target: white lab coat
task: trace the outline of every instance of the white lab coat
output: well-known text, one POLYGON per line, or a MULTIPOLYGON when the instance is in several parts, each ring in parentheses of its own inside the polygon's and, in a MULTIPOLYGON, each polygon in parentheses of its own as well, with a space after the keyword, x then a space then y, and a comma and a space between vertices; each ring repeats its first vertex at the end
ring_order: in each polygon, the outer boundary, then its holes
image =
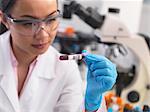
POLYGON ((10 44, 9 42, 10 32, 7 32, 0 36, 0 112, 80 112, 79 109, 82 108, 83 102, 83 98, 82 83, 80 75, 77 64, 73 61, 60 61, 59 59, 59 55, 60 55, 53 47, 49 47, 48 51, 39 57, 39 58, 36 65, 26 86, 23 91, 22 95, 18 98, 15 76, 12 66, 10 58, 10 44))

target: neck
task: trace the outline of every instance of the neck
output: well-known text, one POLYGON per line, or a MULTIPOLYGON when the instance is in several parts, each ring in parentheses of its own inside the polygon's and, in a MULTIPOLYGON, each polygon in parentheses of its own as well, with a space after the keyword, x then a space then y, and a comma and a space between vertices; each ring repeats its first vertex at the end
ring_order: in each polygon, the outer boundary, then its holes
POLYGON ((26 52, 17 47, 14 47, 11 41, 11 46, 13 53, 16 58, 16 60, 17 60, 19 65, 23 65, 28 66, 35 60, 37 56, 26 52))
POLYGON ((28 66, 35 60, 37 56, 28 54, 24 52, 15 51, 17 52, 14 51, 16 50, 13 51, 15 56, 17 60, 19 65, 23 65, 28 66))

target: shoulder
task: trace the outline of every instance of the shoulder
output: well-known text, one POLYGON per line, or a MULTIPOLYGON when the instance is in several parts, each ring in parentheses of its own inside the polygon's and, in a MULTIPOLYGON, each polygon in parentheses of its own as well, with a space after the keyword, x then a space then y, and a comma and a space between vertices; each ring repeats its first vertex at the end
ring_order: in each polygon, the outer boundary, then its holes
POLYGON ((5 32, 0 35, 0 39, 3 38, 11 36, 10 35, 10 31, 6 31, 8 32, 5 32))
POLYGON ((3 52, 4 51, 7 50, 8 52, 9 48, 9 46, 10 42, 9 44, 10 31, 8 31, 0 35, 0 48, 3 52), (2 50, 2 49, 3 49, 4 50, 2 50))
POLYGON ((5 42, 3 41, 7 41, 8 40, 10 35, 10 31, 8 31, 0 35, 0 42, 1 44, 5 42))

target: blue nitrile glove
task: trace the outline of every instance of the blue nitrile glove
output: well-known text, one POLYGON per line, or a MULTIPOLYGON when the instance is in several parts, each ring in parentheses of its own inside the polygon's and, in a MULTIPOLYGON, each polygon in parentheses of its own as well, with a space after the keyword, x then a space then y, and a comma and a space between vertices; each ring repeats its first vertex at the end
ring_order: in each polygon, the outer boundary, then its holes
POLYGON ((103 56, 100 56, 92 54, 86 54, 84 60, 88 67, 87 80, 87 86, 85 96, 85 106, 86 110, 93 111, 93 110, 97 110, 100 106, 102 98, 102 94, 107 91, 111 89, 115 83, 116 82, 117 74, 116 67, 113 63, 103 56))

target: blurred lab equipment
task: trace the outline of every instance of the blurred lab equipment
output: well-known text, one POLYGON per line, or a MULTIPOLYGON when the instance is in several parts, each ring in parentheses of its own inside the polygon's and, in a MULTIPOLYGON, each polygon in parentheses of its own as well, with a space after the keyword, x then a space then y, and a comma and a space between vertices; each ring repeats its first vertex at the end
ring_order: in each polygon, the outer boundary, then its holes
POLYGON ((109 112, 150 112, 150 106, 146 105, 140 106, 142 107, 138 106, 135 106, 129 103, 124 102, 124 101, 121 97, 114 95, 116 94, 112 92, 108 92, 105 96, 106 104, 108 111, 109 112))
POLYGON ((93 28, 93 33, 86 33, 78 31, 73 32, 71 36, 64 33, 60 33, 59 31, 56 40, 60 45, 59 47, 61 52, 67 54, 76 53, 80 53, 83 49, 87 49, 88 51, 103 55, 107 57, 117 65, 118 75, 119 75, 117 81, 117 82, 114 88, 117 96, 121 96, 121 98, 123 98, 125 102, 128 102, 134 105, 142 105, 146 104, 150 105, 150 49, 150 38, 143 34, 131 34, 127 27, 120 19, 117 15, 119 15, 119 9, 115 8, 109 8, 108 12, 110 12, 106 15, 100 15, 97 11, 97 10, 90 7, 86 8, 85 8, 80 4, 75 1, 68 1, 64 2, 63 18, 65 19, 69 19, 71 20, 73 14, 77 15, 79 18, 93 28))

